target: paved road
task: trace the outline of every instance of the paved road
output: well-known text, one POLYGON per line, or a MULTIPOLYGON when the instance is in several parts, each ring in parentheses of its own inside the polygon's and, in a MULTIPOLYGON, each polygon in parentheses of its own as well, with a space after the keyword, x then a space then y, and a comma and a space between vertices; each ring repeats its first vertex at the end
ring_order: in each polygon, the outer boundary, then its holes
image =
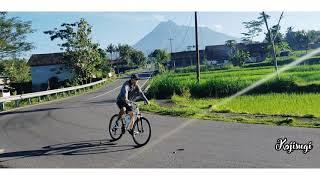
MULTIPOLYGON (((0 149, 4 149, 5 152, 0 153, 0 167, 39 168, 64 168, 103 167, 107 168, 120 167, 149 168, 167 167, 202 168, 236 168, 259 167, 277 168, 306 167, 320 167, 320 129, 315 129, 284 127, 276 127, 261 125, 255 125, 197 120, 189 120, 181 118, 162 116, 145 113, 146 117, 151 120, 153 133, 149 144, 141 148, 135 148, 133 140, 127 134, 117 142, 109 142, 109 137, 106 133, 107 120, 118 111, 115 100, 121 84, 127 79, 120 79, 100 90, 83 96, 74 97, 61 101, 22 109, 6 113, 0 113, 0 149), (307 155, 298 150, 288 155, 285 151, 276 151, 274 147, 277 139, 285 136, 290 140, 294 140, 301 143, 313 142, 313 148, 307 155)), ((145 79, 139 83, 144 83, 145 79)))

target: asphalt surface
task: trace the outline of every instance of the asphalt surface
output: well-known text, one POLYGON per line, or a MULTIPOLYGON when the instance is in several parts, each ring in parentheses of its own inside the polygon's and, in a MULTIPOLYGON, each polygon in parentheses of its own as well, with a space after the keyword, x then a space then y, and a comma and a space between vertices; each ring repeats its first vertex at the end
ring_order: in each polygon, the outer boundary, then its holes
MULTIPOLYGON (((111 116, 119 111, 114 102, 122 84, 127 79, 120 79, 93 93, 64 100, 3 113, 0 113, 0 147, 4 152, 0 153, 0 167, 35 168, 85 168, 89 167, 110 168, 181 168, 290 168, 297 167, 320 168, 320 130, 316 129, 243 124, 237 123, 229 123, 201 120, 192 120, 174 117, 154 115, 144 112, 144 116, 150 120, 152 128, 152 136, 150 142, 145 147, 136 148, 132 138, 127 133, 118 142, 111 142, 106 129, 111 116), (285 137, 290 141, 295 141, 299 143, 307 143, 312 140, 313 148, 309 153, 303 154, 301 150, 297 150, 289 154, 284 151, 276 151, 275 146, 278 138, 285 137)), ((138 83, 143 85, 145 79, 138 83)))

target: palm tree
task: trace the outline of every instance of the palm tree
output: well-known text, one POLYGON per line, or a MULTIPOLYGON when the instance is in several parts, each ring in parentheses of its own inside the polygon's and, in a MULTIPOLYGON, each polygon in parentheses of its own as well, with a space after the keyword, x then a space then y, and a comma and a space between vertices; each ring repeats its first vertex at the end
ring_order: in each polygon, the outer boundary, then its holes
POLYGON ((112 55, 114 51, 115 53, 117 48, 115 46, 115 44, 114 46, 111 42, 107 47, 106 51, 110 53, 111 57, 110 58, 112 61, 112 55))

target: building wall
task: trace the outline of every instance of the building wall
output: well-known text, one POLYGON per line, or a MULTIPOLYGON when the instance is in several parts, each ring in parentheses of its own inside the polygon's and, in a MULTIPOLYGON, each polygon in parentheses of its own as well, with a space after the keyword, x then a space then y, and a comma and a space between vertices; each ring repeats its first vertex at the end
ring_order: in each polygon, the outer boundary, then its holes
MULTIPOLYGON (((173 68, 175 64, 175 67, 182 67, 193 66, 197 64, 196 52, 194 51, 182 51, 184 52, 180 52, 172 53, 171 57, 171 61, 169 63, 169 68, 173 68)), ((200 64, 203 64, 204 58, 205 58, 203 49, 199 51, 200 59, 200 64)))
POLYGON ((60 80, 58 81, 63 81, 71 78, 71 72, 64 66, 66 65, 49 65, 47 66, 32 66, 31 69, 32 81, 33 91, 37 91, 41 90, 41 86, 43 86, 43 84, 48 84, 48 80, 52 77, 56 77, 60 80))
MULTIPOLYGON (((206 46, 205 51, 207 60, 213 62, 222 63, 226 61, 228 61, 229 57, 231 54, 231 48, 226 46, 227 45, 215 45, 213 46, 206 46)), ((260 62, 265 60, 267 53, 266 49, 267 45, 266 43, 250 44, 239 43, 237 44, 236 45, 237 49, 247 51, 250 53, 251 59, 248 61, 256 62, 260 62)))
POLYGON ((206 46, 205 51, 207 60, 210 61, 217 61, 217 63, 221 63, 225 61, 226 60, 228 60, 231 50, 230 48, 224 45, 217 45, 213 46, 206 46))

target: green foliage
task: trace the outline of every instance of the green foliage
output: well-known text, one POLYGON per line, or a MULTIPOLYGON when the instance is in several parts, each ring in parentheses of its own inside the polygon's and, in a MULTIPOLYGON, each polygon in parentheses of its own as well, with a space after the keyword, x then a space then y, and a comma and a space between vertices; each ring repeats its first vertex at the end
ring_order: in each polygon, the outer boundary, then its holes
POLYGON ((309 48, 309 43, 319 43, 320 41, 320 31, 311 30, 309 31, 299 30, 301 31, 295 31, 294 32, 293 27, 289 27, 287 30, 285 37, 286 40, 291 48, 295 50, 299 50, 303 49, 305 50, 309 48))
POLYGON ((106 51, 106 52, 110 53, 110 59, 113 60, 113 56, 112 56, 114 52, 118 51, 117 50, 117 47, 111 43, 111 44, 108 45, 106 51))
POLYGON ((101 51, 98 44, 92 42, 91 37, 92 28, 85 19, 80 19, 80 22, 76 22, 71 24, 63 23, 60 30, 56 29, 49 31, 43 32, 50 35, 51 40, 60 39, 64 42, 58 45, 63 49, 61 50, 65 50, 65 56, 70 59, 68 65, 73 72, 74 77, 72 78, 75 82, 79 83, 92 78, 96 76, 98 69, 102 64, 101 51))
POLYGON ((34 48, 32 44, 32 43, 26 41, 26 35, 34 32, 34 31, 31 27, 31 22, 29 21, 23 21, 16 17, 10 18, 7 17, 7 13, 0 13, 0 59, 6 57, 10 57, 8 56, 14 57, 20 54, 21 53, 28 51, 34 48))
POLYGON ((130 46, 126 44, 122 45, 123 44, 119 44, 118 47, 119 55, 121 60, 126 62, 127 65, 129 65, 131 61, 130 60, 130 56, 133 48, 130 46))
POLYGON ((154 58, 155 62, 157 62, 163 64, 167 62, 170 58, 170 54, 163 49, 156 49, 156 50, 152 52, 149 56, 150 57, 154 58))
MULTIPOLYGON (((247 87, 253 83, 261 79, 275 70, 271 67, 255 67, 253 68, 236 68, 224 70, 220 70, 205 72, 203 72, 201 76, 202 80, 198 85, 194 73, 185 73, 175 74, 167 73, 156 76, 152 81, 148 93, 149 96, 155 98, 169 98, 174 94, 182 95, 182 91, 188 90, 192 97, 224 97, 229 96, 247 87)), ((289 92, 320 92, 320 65, 303 65, 290 70, 282 74, 280 80, 276 79, 273 79, 250 91, 248 94, 254 94, 276 92, 276 93, 289 92)))
POLYGON ((254 37, 257 37, 258 36, 260 32, 262 32, 261 26, 263 23, 262 21, 252 20, 253 21, 245 22, 242 23, 248 31, 249 32, 244 33, 240 33, 244 36, 242 39, 244 41, 252 41, 254 37))
POLYGON ((155 65, 155 69, 160 73, 162 73, 166 71, 165 65, 168 61, 170 58, 170 54, 168 53, 163 49, 157 49, 155 50, 148 56, 155 65))
POLYGON ((137 65, 138 66, 142 66, 146 64, 146 57, 145 57, 143 52, 135 49, 132 47, 126 44, 122 45, 123 44, 119 44, 117 48, 115 48, 119 53, 120 59, 126 63, 126 65, 133 66, 137 65))
POLYGON ((248 60, 250 57, 250 53, 246 51, 240 50, 236 50, 234 54, 231 56, 229 60, 231 61, 234 66, 238 66, 242 67, 245 63, 247 59, 248 60))
POLYGON ((12 82, 19 82, 17 83, 23 82, 27 82, 31 81, 31 77, 30 68, 25 59, 11 59, 9 60, 4 60, 0 61, 0 75, 4 76, 8 76, 12 82))
POLYGON ((142 66, 146 64, 146 57, 145 57, 143 52, 142 51, 134 50, 133 50, 130 55, 131 61, 132 59, 133 64, 140 66, 142 66))

